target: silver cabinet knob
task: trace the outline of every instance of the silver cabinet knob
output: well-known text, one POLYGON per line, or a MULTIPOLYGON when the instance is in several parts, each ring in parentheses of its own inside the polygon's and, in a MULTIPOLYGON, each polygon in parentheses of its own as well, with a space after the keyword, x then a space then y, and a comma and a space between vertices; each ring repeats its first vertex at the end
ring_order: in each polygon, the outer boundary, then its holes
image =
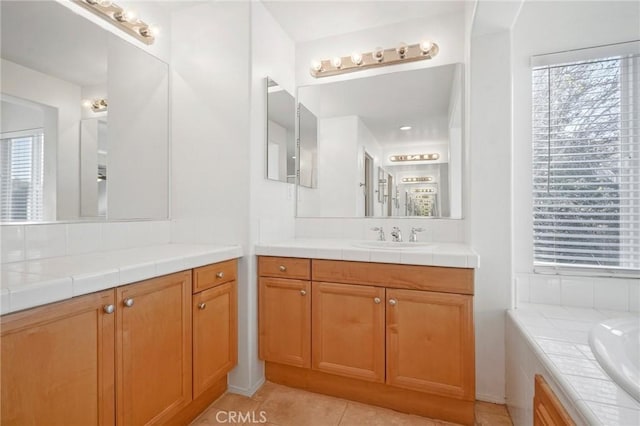
POLYGON ((224 273, 222 272, 218 272, 217 274, 216 272, 216 277, 220 279, 224 277, 224 273))
POLYGON ((279 269, 281 272, 285 272, 287 270, 286 266, 282 265, 281 266, 280 264, 279 269))
POLYGON ((203 303, 198 304, 198 308, 201 310, 204 310, 206 307, 206 303, 202 302, 203 303))
POLYGON ((103 311, 107 314, 111 314, 115 311, 115 307, 113 304, 103 305, 103 311))
POLYGON ((391 299, 390 298, 389 303, 391 306, 395 306, 397 304, 397 300, 395 299, 391 299))
POLYGON ((380 304, 381 303, 381 299, 379 297, 375 297, 374 299, 374 303, 376 304, 380 304))
POLYGON ((307 294, 306 290, 300 290, 300 294, 303 296, 305 296, 307 294))
POLYGON ((134 304, 134 300, 132 298, 128 298, 123 301, 123 302, 126 307, 132 307, 134 304))

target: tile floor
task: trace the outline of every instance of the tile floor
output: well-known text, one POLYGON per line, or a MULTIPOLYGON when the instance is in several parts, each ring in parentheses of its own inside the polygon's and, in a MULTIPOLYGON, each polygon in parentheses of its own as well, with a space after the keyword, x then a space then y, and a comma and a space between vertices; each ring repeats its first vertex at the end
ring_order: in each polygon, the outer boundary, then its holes
MULTIPOLYGON (((251 398, 227 393, 217 400, 190 425, 195 426, 205 426, 222 424, 229 425, 243 425, 258 424, 284 426, 378 426, 453 426, 454 424, 402 413, 391 410, 291 388, 268 382, 251 398), (242 413, 243 418, 232 417, 234 412, 242 413)), ((476 402, 476 426, 512 426, 511 420, 505 406, 490 403, 476 402)))

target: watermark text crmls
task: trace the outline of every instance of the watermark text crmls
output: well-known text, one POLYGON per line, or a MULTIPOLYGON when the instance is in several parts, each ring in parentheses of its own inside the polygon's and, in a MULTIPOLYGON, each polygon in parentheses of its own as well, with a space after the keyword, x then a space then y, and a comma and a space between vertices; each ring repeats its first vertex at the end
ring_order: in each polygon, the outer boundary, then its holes
POLYGON ((238 423, 247 424, 245 423, 259 424, 263 424, 267 422, 267 417, 265 411, 258 411, 260 412, 250 411, 245 412, 239 411, 218 411, 216 414, 216 421, 220 423, 227 423, 231 424, 238 423))

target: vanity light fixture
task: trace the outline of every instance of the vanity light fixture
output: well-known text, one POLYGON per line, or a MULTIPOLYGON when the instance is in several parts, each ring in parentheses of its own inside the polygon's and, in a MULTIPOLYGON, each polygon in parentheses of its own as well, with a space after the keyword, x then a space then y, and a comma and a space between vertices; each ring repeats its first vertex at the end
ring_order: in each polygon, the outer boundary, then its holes
POLYGON ((432 188, 416 188, 411 190, 413 191, 411 192, 418 193, 434 193, 436 189, 432 188))
POLYGON ((393 155, 389 157, 389 160, 393 162, 421 161, 433 161, 439 159, 439 153, 431 153, 429 154, 425 154, 403 155, 393 155))
POLYGON ((433 181, 433 177, 429 176, 423 176, 421 177, 414 177, 402 178, 402 182, 405 183, 412 183, 425 182, 429 182, 433 181))
POLYGON ((93 100, 87 100, 83 102, 83 106, 84 106, 91 109, 95 113, 108 111, 107 110, 108 106, 108 104, 106 99, 97 99, 93 100))
MULTIPOLYGON (((408 45, 401 42, 397 47, 386 49, 377 46, 372 52, 362 53, 355 53, 349 56, 336 57, 319 61, 313 61, 310 70, 311 75, 316 78, 331 76, 373 67, 391 65, 428 59, 431 59, 437 55, 439 51, 439 45, 430 41, 426 40, 416 44, 408 45)), ((94 0, 83 0, 86 1, 96 1, 94 0)))
POLYGON ((412 129, 412 126, 404 125, 406 126, 401 126, 399 129, 402 131, 407 131, 412 129))
POLYGON ((147 45, 152 45, 159 32, 158 28, 139 19, 133 10, 122 8, 115 3, 109 0, 74 0, 75 3, 81 6, 104 19, 147 45))

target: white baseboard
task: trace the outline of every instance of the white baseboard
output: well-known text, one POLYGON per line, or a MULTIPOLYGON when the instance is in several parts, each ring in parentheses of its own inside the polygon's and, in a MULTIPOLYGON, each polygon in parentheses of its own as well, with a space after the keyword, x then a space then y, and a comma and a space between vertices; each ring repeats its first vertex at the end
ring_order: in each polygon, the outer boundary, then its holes
POLYGON ((502 405, 506 404, 506 400, 504 396, 499 396, 487 394, 476 394, 476 400, 480 401, 493 403, 502 405))
POLYGON ((248 397, 252 397, 265 382, 265 378, 263 377, 255 384, 249 388, 243 388, 235 386, 228 386, 227 392, 242 395, 248 397))

